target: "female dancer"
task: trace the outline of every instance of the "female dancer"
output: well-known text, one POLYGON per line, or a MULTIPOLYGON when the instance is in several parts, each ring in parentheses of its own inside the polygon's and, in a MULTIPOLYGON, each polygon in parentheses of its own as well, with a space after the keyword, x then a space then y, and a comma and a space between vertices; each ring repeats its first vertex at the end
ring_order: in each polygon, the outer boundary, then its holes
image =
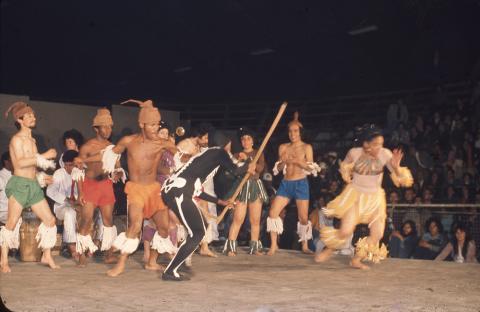
POLYGON ((340 170, 342 177, 347 184, 342 193, 332 201, 328 203, 324 213, 328 216, 341 218, 341 226, 338 230, 331 227, 324 227, 321 231, 321 238, 327 247, 315 256, 315 262, 325 262, 335 250, 344 245, 345 241, 354 232, 356 225, 361 223, 369 225, 370 232, 369 236, 359 239, 356 245, 356 252, 350 263, 354 268, 366 269, 370 268, 361 262, 367 260, 377 263, 386 257, 387 251, 385 245, 379 246, 379 241, 383 237, 386 217, 386 202, 385 193, 381 186, 385 166, 390 170, 392 180, 396 186, 410 187, 413 183, 413 179, 409 170, 405 167, 399 167, 403 154, 398 148, 392 151, 383 147, 384 139, 381 130, 373 125, 366 125, 359 129, 357 140, 362 146, 350 149, 345 159, 340 166, 340 170))
MULTIPOLYGON (((249 243, 249 254, 262 255, 263 246, 259 239, 260 231, 260 223, 262 208, 262 204, 268 202, 268 196, 260 177, 265 165, 265 160, 262 153, 257 163, 255 170, 255 175, 251 176, 245 184, 242 189, 236 200, 238 202, 235 207, 233 217, 233 221, 230 227, 228 239, 225 244, 223 252, 230 256, 236 256, 237 239, 239 231, 245 219, 246 211, 248 205, 249 218, 251 229, 251 239, 249 243)), ((238 135, 242 145, 243 151, 233 156, 240 162, 244 162, 248 160, 252 161, 258 151, 253 148, 255 135, 253 131, 247 128, 240 128, 238 135)), ((239 182, 234 185, 228 197, 230 197, 237 188, 239 182)))

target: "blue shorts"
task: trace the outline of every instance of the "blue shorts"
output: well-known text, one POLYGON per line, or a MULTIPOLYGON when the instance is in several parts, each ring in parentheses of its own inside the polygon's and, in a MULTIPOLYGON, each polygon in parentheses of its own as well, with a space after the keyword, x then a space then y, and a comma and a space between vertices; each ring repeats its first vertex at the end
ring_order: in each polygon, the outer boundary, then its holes
POLYGON ((309 183, 307 177, 299 180, 282 180, 278 190, 275 196, 280 196, 285 197, 290 199, 301 200, 309 200, 309 183))

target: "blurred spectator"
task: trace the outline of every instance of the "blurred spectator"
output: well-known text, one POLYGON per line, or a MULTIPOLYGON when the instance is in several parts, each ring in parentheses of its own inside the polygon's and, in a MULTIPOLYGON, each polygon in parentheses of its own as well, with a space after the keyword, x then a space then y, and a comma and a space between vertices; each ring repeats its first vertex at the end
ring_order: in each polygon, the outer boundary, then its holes
POLYGON ((440 252, 446 244, 446 238, 443 232, 443 227, 441 223, 437 218, 432 217, 427 220, 425 227, 425 232, 422 236, 417 247, 414 252, 414 258, 417 259, 433 260, 440 252))
POLYGON ((402 225, 400 231, 394 231, 391 236, 388 246, 389 246, 389 253, 390 257, 395 258, 411 258, 416 247, 418 242, 418 238, 417 234, 416 225, 412 220, 406 220, 402 225))
POLYGON ((460 223, 455 226, 454 230, 454 234, 452 239, 435 259, 437 261, 441 261, 447 259, 447 257, 457 263, 472 262, 477 263, 476 254, 476 248, 475 241, 471 239, 466 226, 460 223))

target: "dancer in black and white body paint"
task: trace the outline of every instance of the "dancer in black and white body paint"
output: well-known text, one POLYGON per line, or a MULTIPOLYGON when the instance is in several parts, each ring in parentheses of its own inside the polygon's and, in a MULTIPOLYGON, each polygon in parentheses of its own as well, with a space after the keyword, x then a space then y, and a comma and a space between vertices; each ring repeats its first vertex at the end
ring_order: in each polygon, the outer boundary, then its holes
POLYGON ((163 274, 162 279, 180 281, 186 278, 178 274, 177 270, 180 267, 187 257, 191 255, 205 236, 207 225, 207 220, 205 220, 200 209, 194 199, 199 198, 210 202, 214 202, 223 205, 231 205, 231 203, 220 200, 204 192, 202 185, 213 178, 218 170, 228 170, 237 175, 241 175, 247 172, 255 173, 255 164, 249 164, 238 168, 232 161, 230 155, 230 148, 231 144, 230 140, 219 131, 214 136, 213 142, 216 147, 209 148, 192 157, 185 165, 168 179, 163 186, 162 191, 162 197, 170 209, 172 209, 179 219, 185 225, 187 232, 187 237, 180 247, 177 253, 167 267, 163 274))

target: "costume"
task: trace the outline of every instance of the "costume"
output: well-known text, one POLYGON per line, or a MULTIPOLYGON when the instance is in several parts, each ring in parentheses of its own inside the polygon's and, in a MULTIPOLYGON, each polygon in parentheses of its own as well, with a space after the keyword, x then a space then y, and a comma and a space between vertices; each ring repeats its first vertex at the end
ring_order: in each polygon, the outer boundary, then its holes
MULTIPOLYGON (((236 200, 247 205, 254 202, 259 198, 263 205, 268 202, 269 198, 266 190, 260 178, 261 171, 256 170, 256 174, 249 177, 236 199, 236 200)), ((254 254, 263 250, 263 246, 260 240, 254 241, 250 239, 249 246, 249 254, 254 254)), ((223 251, 225 253, 231 252, 236 253, 237 241, 228 239, 225 243, 223 251)), ((236 190, 242 179, 237 179, 226 198, 230 198, 236 190)), ((256 149, 248 153, 242 152, 246 154, 248 160, 253 160, 257 153, 256 149)), ((265 161, 263 154, 259 158, 258 163, 260 170, 263 171, 265 161)), ((253 137, 253 133, 244 131, 238 136, 247 135, 253 137)), ((238 154, 234 156, 237 160, 239 156, 238 154)), ((239 161, 239 165, 244 163, 239 161)))
POLYGON ((147 185, 140 184, 130 181, 128 181, 125 187, 125 193, 127 194, 127 198, 128 202, 137 205, 135 206, 143 207, 144 218, 147 219, 151 218, 157 211, 167 209, 160 195, 161 189, 161 185, 157 182, 147 185))
MULTIPOLYGON (((409 170, 405 166, 398 169, 401 175, 397 176, 390 165, 390 161, 392 157, 391 151, 383 147, 379 152, 377 158, 373 159, 364 153, 362 148, 358 147, 350 150, 345 161, 341 163, 340 170, 342 177, 347 184, 342 193, 333 200, 329 202, 324 210, 325 215, 329 217, 336 217, 341 219, 346 213, 352 209, 357 209, 358 213, 358 218, 357 223, 365 223, 370 225, 376 221, 385 222, 386 216, 386 202, 385 193, 381 186, 383 175, 383 170, 386 165, 391 172, 391 178, 396 186, 410 187, 413 183, 413 179, 409 170)), ((387 250, 385 246, 371 245, 367 245, 366 237, 359 239, 356 245, 356 254, 365 259, 372 261, 376 263, 385 258, 387 254, 387 250)), ((345 245, 345 240, 338 237, 337 230, 332 227, 324 227, 321 231, 321 238, 327 247, 333 249, 338 249, 345 245)))
POLYGON ((12 173, 8 169, 4 168, 0 170, 0 223, 6 224, 8 213, 8 198, 5 192, 5 188, 9 180, 12 176, 12 173))
MULTIPOLYGON (((83 196, 85 201, 91 203, 96 207, 108 205, 113 205, 115 202, 115 198, 113 190, 113 184, 112 180, 107 178, 98 180, 85 177, 84 170, 80 170, 75 167, 72 173, 72 179, 82 184, 83 190, 83 196)), ((76 242, 76 251, 82 254, 86 251, 93 253, 99 248, 94 244, 90 234, 84 235, 77 233, 76 242)), ((112 227, 103 226, 102 241, 100 249, 102 251, 109 250, 117 236, 117 231, 116 226, 110 226, 112 227)), ((113 126, 113 120, 109 110, 105 108, 99 108, 91 126, 113 126)), ((113 160, 114 164, 118 159, 113 160)), ((108 149, 107 147, 104 151, 108 149)))
MULTIPOLYGON (((157 181, 148 185, 141 184, 130 181, 125 185, 125 191, 128 201, 138 206, 143 208, 144 218, 149 219, 158 211, 167 209, 160 195, 161 190, 161 186, 157 181)), ((141 124, 160 123, 161 117, 159 110, 153 106, 153 102, 150 100, 143 102, 135 100, 128 100, 120 104, 131 102, 137 103, 141 108, 139 113, 138 122, 141 124)), ((126 237, 126 233, 122 231, 112 245, 123 254, 131 254, 136 250, 140 241, 138 237, 134 238, 130 238, 126 237)), ((171 242, 169 238, 162 238, 156 230, 151 241, 151 248, 155 249, 160 253, 166 252, 172 254, 176 249, 171 242)), ((114 164, 120 156, 112 151, 113 145, 104 152, 103 159, 104 170, 107 172, 114 172, 114 164)))
MULTIPOLYGON (((0 224, 6 224, 8 216, 8 199, 6 195, 5 190, 6 185, 12 176, 12 174, 8 169, 4 168, 0 172, 0 224)), ((19 230, 22 222, 22 218, 20 218, 15 227, 13 231, 13 240, 10 242, 13 244, 8 247, 11 248, 18 249, 19 247, 20 235, 19 230)), ((1 247, 1 242, 0 245, 1 247)))
POLYGON ((177 270, 187 257, 191 255, 205 236, 207 224, 203 217, 202 213, 194 201, 194 196, 209 201, 217 201, 212 196, 202 192, 202 185, 207 181, 211 180, 219 169, 230 170, 233 174, 238 175, 246 172, 247 166, 238 167, 234 164, 225 150, 217 147, 213 147, 205 150, 194 156, 179 170, 172 175, 165 183, 162 188, 162 196, 170 209, 174 212, 186 228, 188 235, 181 245, 176 254, 165 270, 164 276, 173 276, 176 278, 180 278, 177 270))
MULTIPOLYGON (((43 172, 37 172, 37 179, 32 179, 13 175, 9 179, 5 187, 5 194, 7 198, 13 197, 23 208, 27 208, 40 202, 45 199, 41 188, 45 183, 44 179, 45 175, 43 172)), ((39 227, 36 237, 38 243, 38 247, 43 250, 50 249, 55 246, 56 240, 57 226, 48 227, 42 222, 39 227)), ((18 233, 21 220, 18 221, 14 230, 9 230, 3 225, 0 230, 0 246, 6 245, 10 248, 18 248, 19 242, 18 233)), ((24 102, 15 102, 9 107, 5 113, 6 118, 11 111, 15 121, 28 113, 33 114, 33 109, 24 102)), ((55 168, 55 163, 51 160, 49 160, 39 154, 34 155, 36 162, 36 166, 43 169, 51 168, 55 168)))

